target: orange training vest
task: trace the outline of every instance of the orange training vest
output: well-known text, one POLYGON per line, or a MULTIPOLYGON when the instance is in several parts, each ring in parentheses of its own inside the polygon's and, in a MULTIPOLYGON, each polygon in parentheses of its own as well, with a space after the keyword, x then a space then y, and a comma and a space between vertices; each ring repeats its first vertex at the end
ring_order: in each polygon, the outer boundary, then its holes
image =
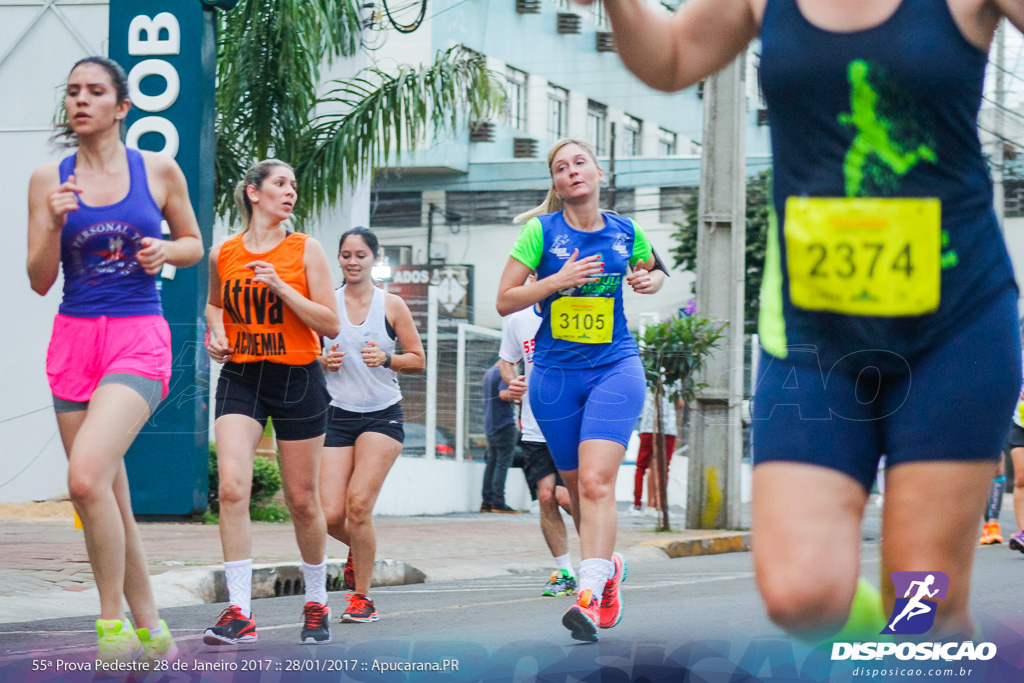
POLYGON ((258 260, 273 264, 279 277, 308 299, 309 295, 303 259, 307 234, 292 233, 270 251, 260 254, 251 253, 244 246, 241 235, 229 239, 221 245, 217 266, 222 288, 223 322, 228 340, 234 351, 230 361, 240 363, 264 360, 287 365, 304 365, 316 361, 321 349, 318 335, 308 326, 263 283, 252 283, 253 271, 245 265, 258 260))

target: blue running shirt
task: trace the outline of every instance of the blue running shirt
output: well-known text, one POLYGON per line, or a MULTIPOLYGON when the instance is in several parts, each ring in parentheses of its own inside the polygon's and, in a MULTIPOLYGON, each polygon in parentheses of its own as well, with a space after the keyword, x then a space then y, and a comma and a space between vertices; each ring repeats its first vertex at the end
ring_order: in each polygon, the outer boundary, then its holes
POLYGON ((566 223, 562 211, 533 218, 525 224, 510 256, 537 272, 539 280, 557 273, 575 250, 579 248, 578 260, 598 253, 605 266, 601 277, 596 281, 558 292, 540 302, 542 321, 535 339, 534 365, 538 367, 590 368, 615 362, 625 357, 638 355, 637 345, 627 328, 622 299, 622 286, 628 267, 651 259, 652 249, 642 229, 630 219, 609 213, 603 213, 605 227, 593 232, 576 230, 566 223))

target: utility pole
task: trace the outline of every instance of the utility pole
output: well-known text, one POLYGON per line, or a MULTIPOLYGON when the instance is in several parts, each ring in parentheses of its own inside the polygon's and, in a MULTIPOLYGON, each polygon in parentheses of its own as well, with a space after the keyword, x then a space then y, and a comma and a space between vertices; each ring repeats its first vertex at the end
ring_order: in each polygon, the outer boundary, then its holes
POLYGON ((432 254, 433 230, 434 226, 434 214, 438 209, 437 205, 431 202, 428 209, 427 228, 427 249, 426 247, 427 264, 433 263, 432 254))
POLYGON ((995 78, 995 103, 993 124, 994 128, 994 145, 991 158, 993 186, 993 201, 1000 229, 1005 230, 1004 220, 1005 206, 1004 174, 1006 133, 1005 126, 1005 72, 1004 67, 1006 23, 1004 18, 999 24, 995 38, 996 45, 995 78))
POLYGON ((704 115, 701 177, 699 190, 697 260, 697 313, 719 325, 726 324, 724 345, 708 361, 697 380, 708 385, 697 392, 696 403, 691 412, 686 523, 688 528, 731 528, 740 526, 740 470, 742 454, 742 418, 744 346, 745 198, 745 130, 744 54, 720 72, 707 79, 704 90, 704 115))
POLYGON ((615 167, 616 157, 616 123, 612 122, 610 125, 610 140, 609 163, 609 197, 608 208, 612 211, 616 210, 617 191, 616 184, 616 171, 615 167))

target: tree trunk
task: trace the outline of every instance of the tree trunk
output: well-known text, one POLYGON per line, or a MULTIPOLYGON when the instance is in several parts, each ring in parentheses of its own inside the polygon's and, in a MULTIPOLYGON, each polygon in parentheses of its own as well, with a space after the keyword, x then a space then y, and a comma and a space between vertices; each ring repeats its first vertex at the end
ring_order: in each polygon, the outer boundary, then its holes
POLYGON ((653 470, 656 474, 655 479, 655 484, 657 488, 660 508, 658 531, 670 531, 667 496, 667 477, 666 456, 664 446, 664 435, 663 418, 661 410, 661 398, 664 391, 660 377, 654 389, 654 420, 652 437, 653 441, 653 470))

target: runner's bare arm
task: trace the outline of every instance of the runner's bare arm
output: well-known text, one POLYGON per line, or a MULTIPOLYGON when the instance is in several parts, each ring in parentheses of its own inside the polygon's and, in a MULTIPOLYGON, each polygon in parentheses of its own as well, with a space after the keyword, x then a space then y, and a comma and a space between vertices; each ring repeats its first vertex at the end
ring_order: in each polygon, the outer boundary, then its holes
POLYGON ((144 242, 145 248, 139 255, 139 260, 148 273, 157 273, 164 262, 179 267, 187 267, 195 264, 202 258, 204 250, 197 220, 189 198, 185 176, 176 162, 165 155, 149 152, 143 152, 147 171, 154 187, 153 194, 162 197, 161 212, 170 230, 170 240, 156 240, 147 238, 144 242))
POLYGON ((45 295, 55 282, 60 268, 61 252, 60 238, 68 209, 73 211, 71 202, 78 202, 71 196, 64 197, 55 195, 72 194, 58 192, 59 186, 58 164, 52 163, 38 168, 31 176, 29 188, 28 247, 27 269, 32 289, 38 294, 45 295), (59 213, 53 214, 54 208, 59 213))
POLYGON ((322 337, 333 338, 339 334, 340 324, 329 265, 323 248, 313 237, 306 239, 303 259, 306 275, 309 298, 305 297, 292 287, 280 280, 275 271, 267 275, 267 268, 273 271, 273 266, 259 260, 249 264, 257 274, 253 281, 262 281, 307 325, 322 337))
POLYGON ((231 344, 227 337, 223 322, 223 310, 222 283, 219 276, 218 265, 220 245, 211 248, 208 260, 209 268, 209 279, 208 300, 205 308, 205 312, 209 337, 207 348, 211 358, 217 362, 224 362, 229 359, 232 352, 231 344))
POLYGON ((605 5, 614 33, 617 50, 628 69, 647 85, 662 91, 673 92, 690 86, 721 69, 742 52, 759 31, 759 19, 752 4, 755 0, 692 0, 684 4, 671 15, 644 0, 607 0, 605 5))
POLYGON ((425 367, 425 352, 410 310, 405 301, 399 296, 388 293, 385 300, 385 316, 395 330, 397 340, 403 353, 393 355, 391 361, 390 368, 401 374, 414 374, 422 372, 425 367))

